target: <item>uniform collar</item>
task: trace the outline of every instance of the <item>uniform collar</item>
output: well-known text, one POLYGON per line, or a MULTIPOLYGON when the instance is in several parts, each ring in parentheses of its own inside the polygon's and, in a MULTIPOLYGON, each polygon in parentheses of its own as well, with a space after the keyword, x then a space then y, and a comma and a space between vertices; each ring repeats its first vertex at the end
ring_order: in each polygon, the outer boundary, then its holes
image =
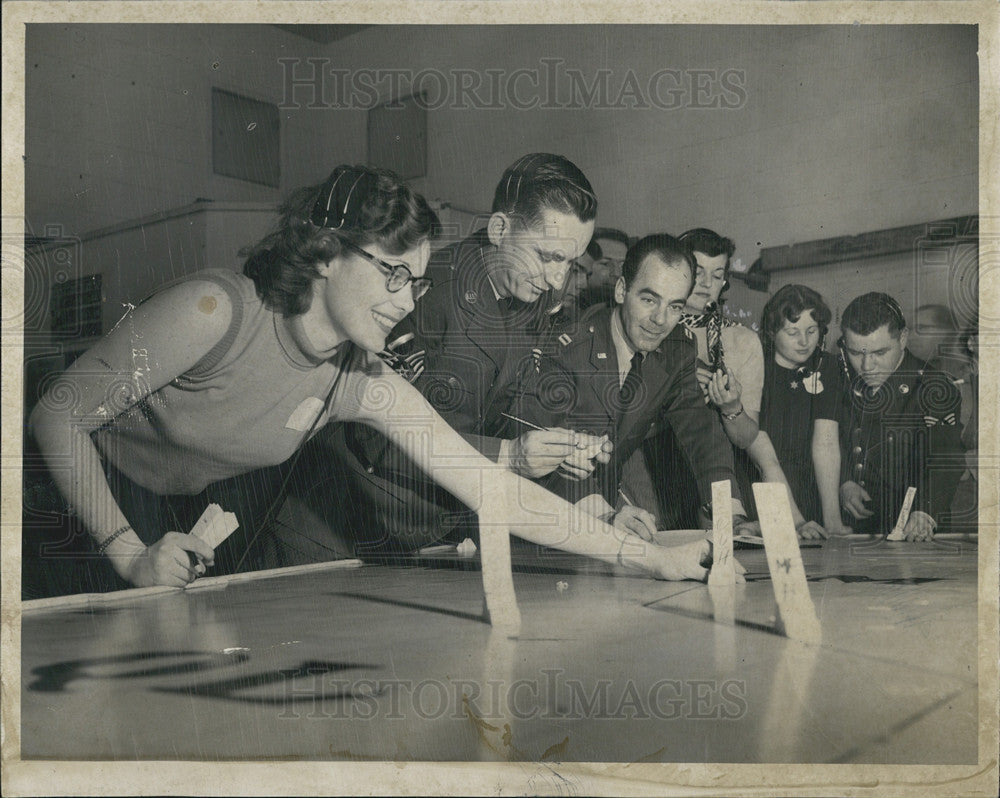
POLYGON ((621 320, 620 306, 617 306, 611 310, 610 326, 611 340, 615 349, 620 372, 623 367, 627 370, 630 366, 632 358, 636 351, 626 340, 621 320))

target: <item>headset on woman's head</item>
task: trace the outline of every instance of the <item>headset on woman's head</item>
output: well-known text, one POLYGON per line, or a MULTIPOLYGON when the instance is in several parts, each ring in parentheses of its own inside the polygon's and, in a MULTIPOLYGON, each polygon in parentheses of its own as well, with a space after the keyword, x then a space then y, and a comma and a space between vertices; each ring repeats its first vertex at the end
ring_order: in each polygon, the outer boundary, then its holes
POLYGON ((370 194, 377 185, 379 177, 377 173, 364 167, 347 166, 334 171, 323 184, 311 214, 310 221, 316 226, 333 230, 340 230, 346 223, 348 228, 356 226, 358 213, 363 204, 362 199, 370 194))

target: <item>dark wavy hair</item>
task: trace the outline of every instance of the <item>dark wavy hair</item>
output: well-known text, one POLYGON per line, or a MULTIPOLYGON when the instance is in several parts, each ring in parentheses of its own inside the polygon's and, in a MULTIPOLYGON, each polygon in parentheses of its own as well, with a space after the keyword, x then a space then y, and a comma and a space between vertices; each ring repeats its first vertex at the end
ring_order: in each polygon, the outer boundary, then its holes
POLYGON ((626 289, 631 286, 639 270, 641 263, 649 256, 654 255, 664 262, 671 266, 686 268, 692 280, 695 272, 695 263, 688 249, 679 239, 665 233, 647 235, 637 241, 627 252, 622 267, 622 277, 625 283, 626 289))
POLYGON ((503 212, 527 225, 537 222, 545 209, 551 208, 561 212, 574 215, 584 222, 595 219, 597 210, 597 200, 590 182, 579 168, 563 156, 546 153, 531 153, 520 158, 505 170, 496 188, 492 208, 492 213, 503 212))
POLYGON ((313 282, 318 276, 317 266, 340 255, 343 240, 358 246, 375 243, 390 253, 398 255, 437 235, 440 227, 437 216, 425 200, 391 171, 364 166, 339 165, 323 183, 294 190, 279 207, 279 221, 276 229, 254 245, 245 248, 239 253, 246 258, 242 272, 253 280, 258 294, 268 308, 285 316, 304 314, 311 304, 313 282), (334 198, 340 226, 336 229, 312 222, 320 202, 334 198))
POLYGON ((867 336, 887 325, 889 334, 894 338, 899 338, 901 331, 906 328, 906 321, 898 302, 891 296, 882 292, 870 292, 855 298, 850 302, 843 312, 841 323, 842 330, 849 330, 860 336, 867 336))
POLYGON ((832 319, 832 312, 818 292, 806 286, 798 284, 789 284, 782 287, 768 300, 762 312, 761 322, 762 342, 766 358, 771 359, 774 353, 774 338, 786 322, 796 323, 804 312, 811 310, 821 334, 817 350, 821 350, 832 319))
POLYGON ((719 306, 724 302, 724 296, 730 287, 729 276, 731 258, 735 251, 735 245, 732 239, 722 236, 709 228, 693 228, 682 233, 678 238, 688 249, 694 261, 694 252, 700 252, 709 257, 716 257, 723 254, 727 255, 724 270, 724 282, 720 291, 719 306))

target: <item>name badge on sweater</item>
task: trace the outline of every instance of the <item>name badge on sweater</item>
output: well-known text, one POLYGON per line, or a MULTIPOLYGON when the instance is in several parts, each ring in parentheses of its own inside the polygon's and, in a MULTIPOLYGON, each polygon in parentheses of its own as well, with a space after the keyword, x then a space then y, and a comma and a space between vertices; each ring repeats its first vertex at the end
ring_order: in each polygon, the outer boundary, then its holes
POLYGON ((322 400, 316 397, 308 397, 300 403, 291 415, 285 425, 285 428, 301 432, 306 432, 313 424, 323 410, 324 404, 322 400))

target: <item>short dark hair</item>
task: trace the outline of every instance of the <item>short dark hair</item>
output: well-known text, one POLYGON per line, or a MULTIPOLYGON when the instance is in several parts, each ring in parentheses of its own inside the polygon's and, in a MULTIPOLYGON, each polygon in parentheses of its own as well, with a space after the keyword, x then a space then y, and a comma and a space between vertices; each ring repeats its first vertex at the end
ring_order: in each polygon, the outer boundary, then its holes
POLYGON ((647 235, 638 241, 627 251, 622 267, 622 276, 624 280, 626 289, 630 287, 637 276, 640 266, 648 256, 655 256, 670 266, 681 266, 686 267, 693 281, 695 265, 691 255, 683 243, 676 238, 665 233, 647 235))
POLYGON ((729 262, 735 250, 735 246, 732 240, 706 228, 695 228, 684 232, 678 237, 689 249, 691 253, 700 252, 710 257, 715 257, 726 254, 726 271, 728 275, 729 262))
POLYGON ((806 286, 798 284, 789 284, 782 287, 768 300, 762 312, 761 327, 763 334, 763 344, 765 351, 773 351, 775 334, 780 331, 786 322, 795 323, 800 319, 803 313, 810 310, 820 330, 821 340, 826 336, 832 316, 832 312, 818 292, 806 286))
POLYGON ((546 153, 531 153, 519 159, 505 170, 496 188, 491 212, 501 212, 518 219, 523 223, 529 225, 538 221, 545 209, 550 208, 567 214, 571 213, 584 222, 595 219, 597 210, 597 200, 590 182, 578 167, 563 156, 546 153))
POLYGON ((902 330, 906 328, 906 322, 898 302, 890 295, 880 292, 870 292, 853 299, 844 310, 841 325, 842 329, 864 336, 869 335, 887 325, 889 333, 894 337, 898 337, 902 330))
POLYGON ((393 172, 365 166, 339 165, 323 183, 294 190, 278 209, 280 218, 276 229, 256 244, 243 249, 240 254, 246 258, 242 272, 253 280, 258 294, 268 308, 285 316, 297 316, 309 309, 312 295, 312 282, 318 277, 317 264, 328 262, 341 253, 342 240, 358 246, 376 243, 392 254, 401 254, 437 234, 440 225, 437 217, 422 195, 416 193, 393 172), (324 197, 334 197, 335 189, 345 186, 355 192, 336 199, 345 203, 338 216, 339 226, 322 226, 313 220, 317 207, 324 197))
POLYGON ((600 240, 615 241, 622 244, 627 248, 631 246, 632 242, 627 234, 621 230, 613 228, 601 227, 595 229, 591 241, 596 242, 600 240))

